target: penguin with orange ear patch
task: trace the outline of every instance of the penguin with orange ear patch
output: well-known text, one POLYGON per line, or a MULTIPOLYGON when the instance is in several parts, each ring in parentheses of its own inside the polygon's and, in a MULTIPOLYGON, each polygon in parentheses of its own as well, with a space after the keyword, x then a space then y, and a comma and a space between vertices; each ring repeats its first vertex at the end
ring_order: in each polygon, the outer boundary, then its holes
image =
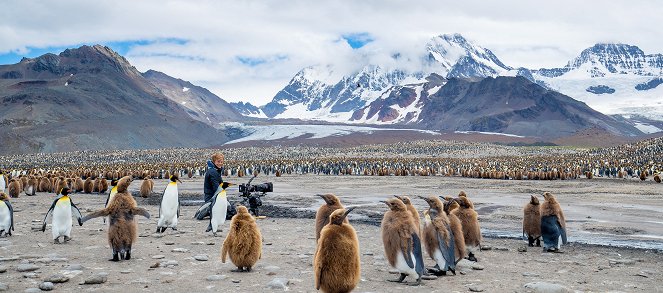
POLYGON ((455 243, 453 233, 451 230, 449 219, 444 211, 443 202, 437 197, 432 196, 428 197, 422 197, 429 205, 429 209, 425 211, 425 222, 422 236, 424 244, 429 255, 436 263, 435 268, 427 270, 436 275, 446 275, 446 271, 451 271, 455 276, 455 243))
POLYGON ((539 201, 535 195, 531 195, 531 199, 529 203, 525 205, 523 212, 524 212, 523 223, 523 238, 527 234, 528 241, 528 245, 533 248, 536 239, 536 246, 540 248, 541 234, 541 213, 539 201))
POLYGON ((0 237, 5 236, 11 236, 14 229, 13 212, 13 208, 9 200, 9 196, 3 192, 0 192, 0 237))
POLYGON ((55 244, 60 244, 59 238, 63 235, 63 241, 67 242, 71 239, 70 235, 72 227, 72 215, 77 218, 79 225, 83 224, 81 213, 69 196, 70 189, 66 186, 59 193, 49 209, 42 223, 42 232, 46 230, 47 221, 52 218, 52 233, 55 244))
POLYGON ((541 232, 544 244, 543 251, 552 252, 559 252, 560 246, 559 240, 561 236, 562 244, 567 244, 567 238, 565 220, 563 213, 559 204, 554 196, 551 193, 547 192, 543 194, 545 201, 541 206, 541 232))
POLYGON ((419 285, 424 272, 424 267, 420 237, 416 228, 411 214, 407 209, 406 205, 399 199, 393 198, 383 202, 389 207, 389 211, 385 213, 381 224, 382 238, 387 259, 390 265, 399 271, 400 275, 399 279, 389 281, 401 283, 408 276, 414 277, 416 281, 408 284, 411 285, 419 285))
POLYGON ((231 271, 236 272, 250 272, 255 263, 261 258, 262 250, 262 236, 254 218, 245 206, 238 206, 236 215, 232 217, 229 230, 226 238, 223 243, 221 254, 222 262, 226 263, 226 257, 229 256, 231 261, 238 269, 231 271))
POLYGON ((131 257, 132 244, 137 240, 137 225, 135 216, 140 215, 150 219, 150 214, 143 208, 137 207, 137 203, 133 197, 128 191, 128 187, 132 181, 131 176, 125 176, 118 181, 117 186, 117 192, 109 202, 107 207, 101 210, 86 215, 82 220, 84 222, 94 218, 108 216, 109 218, 108 240, 112 250, 112 257, 111 261, 119 261, 120 259, 129 260, 131 257))
POLYGON ((347 222, 347 216, 355 207, 346 209, 338 209, 332 212, 329 218, 329 223, 323 227, 318 242, 318 247, 315 254, 313 268, 314 266, 315 288, 324 292, 349 292, 353 290, 360 280, 360 255, 358 239, 355 229, 347 222))
MULTIPOLYGON (((329 216, 331 215, 333 211, 344 208, 340 201, 338 197, 333 194, 318 194, 317 196, 321 197, 325 202, 318 210, 316 213, 316 242, 320 237, 320 233, 323 227, 328 224, 329 220, 329 216)), ((347 218, 346 221, 347 224, 347 218)))

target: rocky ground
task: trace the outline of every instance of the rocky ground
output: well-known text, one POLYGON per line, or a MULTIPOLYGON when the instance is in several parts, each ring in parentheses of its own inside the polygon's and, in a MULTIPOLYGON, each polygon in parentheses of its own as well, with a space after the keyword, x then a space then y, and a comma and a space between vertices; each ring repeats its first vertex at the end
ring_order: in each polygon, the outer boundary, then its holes
MULTIPOLYGON (((312 262, 315 248, 313 216, 315 210, 322 202, 314 193, 335 192, 346 205, 358 206, 349 218, 359 235, 362 264, 362 279, 355 292, 394 292, 404 290, 422 292, 658 292, 663 281, 660 264, 663 260, 660 247, 663 236, 663 185, 632 180, 518 181, 507 181, 437 177, 377 177, 301 176, 293 175, 281 177, 266 177, 261 181, 274 181, 275 191, 264 198, 266 219, 257 220, 264 238, 263 256, 252 273, 232 273, 232 263, 220 263, 220 250, 226 232, 216 237, 204 231, 207 223, 191 219, 201 198, 202 182, 201 178, 187 179, 180 186, 184 206, 177 231, 155 234, 159 197, 166 184, 166 180, 157 180, 154 194, 148 199, 138 198, 139 205, 147 208, 154 217, 150 219, 139 218, 139 236, 130 261, 110 262, 110 251, 106 239, 106 226, 99 218, 73 228, 71 241, 65 244, 53 245, 49 225, 46 232, 39 231, 42 219, 53 199, 53 194, 40 193, 36 196, 14 199, 16 230, 12 236, 0 239, 0 291, 29 292, 53 289, 62 292, 82 291, 99 292, 207 292, 314 291, 312 262), (423 281, 422 286, 410 287, 385 281, 394 278, 384 256, 378 224, 385 207, 377 201, 395 194, 416 195, 454 195, 464 189, 476 203, 484 235, 484 250, 478 254, 479 263, 463 261, 459 264, 458 275, 423 281), (531 194, 540 194, 547 190, 557 195, 567 216, 571 245, 564 246, 561 254, 544 253, 538 248, 527 248, 524 240, 491 237, 519 235, 523 206, 531 194), (590 245, 585 243, 611 244, 644 247, 648 249, 590 245)), ((84 214, 100 208, 105 201, 105 195, 75 194, 72 198, 84 214)), ((244 183, 247 178, 225 178, 236 183, 244 183)), ((422 209, 425 203, 417 199, 414 204, 422 209)), ((134 192, 141 184, 136 180, 131 187, 134 192)), ((433 261, 426 257, 427 265, 434 265, 433 261)))

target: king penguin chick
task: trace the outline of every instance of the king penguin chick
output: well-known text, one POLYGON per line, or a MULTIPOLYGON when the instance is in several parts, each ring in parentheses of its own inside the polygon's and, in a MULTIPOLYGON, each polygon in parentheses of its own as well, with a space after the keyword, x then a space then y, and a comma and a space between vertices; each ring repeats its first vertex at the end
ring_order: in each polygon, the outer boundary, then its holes
POLYGON ((83 224, 81 213, 69 196, 70 189, 67 187, 61 189, 59 193, 49 209, 42 223, 42 232, 46 230, 47 221, 52 217, 52 233, 55 244, 60 244, 59 238, 63 235, 64 242, 68 242, 71 238, 70 235, 72 227, 72 215, 77 218, 79 225, 83 224))
POLYGON ((140 190, 140 196, 144 198, 145 198, 149 197, 153 190, 154 183, 150 176, 148 176, 150 175, 146 176, 141 185, 140 190))
POLYGON ((131 249, 133 244, 137 238, 137 225, 135 216, 140 215, 150 219, 148 211, 143 208, 137 207, 137 203, 133 197, 128 191, 128 187, 132 181, 131 176, 125 176, 118 181, 117 186, 117 192, 106 208, 91 213, 82 218, 83 223, 93 218, 107 216, 109 216, 108 241, 112 250, 112 257, 111 261, 119 261, 120 259, 129 260, 131 257, 131 249))
POLYGON ((232 272, 250 272, 255 263, 261 258, 262 250, 262 236, 254 218, 249 212, 247 208, 243 206, 238 206, 236 215, 231 220, 229 231, 223 243, 221 255, 224 264, 228 255, 233 264, 239 268, 232 272))
POLYGON ((474 252, 480 248, 481 239, 482 240, 478 218, 478 213, 473 208, 472 202, 465 196, 460 196, 456 199, 460 207, 452 212, 458 217, 461 222, 468 257, 466 258, 471 261, 477 261, 474 252))
POLYGON ((459 218, 453 212, 454 210, 459 208, 459 203, 449 197, 445 199, 444 210, 449 219, 451 229, 453 233, 455 245, 455 262, 456 264, 465 257, 466 249, 464 236, 461 222, 459 218))
POLYGON ((429 209, 425 213, 425 221, 422 238, 426 249, 431 259, 435 260, 436 264, 434 269, 429 269, 430 272, 436 275, 446 275, 446 271, 451 271, 455 276, 455 243, 453 233, 450 226, 450 222, 444 210, 443 202, 436 196, 422 197, 429 205, 429 209))
POLYGON ((221 182, 214 195, 210 200, 210 221, 208 226, 206 232, 212 231, 213 235, 216 236, 217 231, 221 231, 223 230, 218 228, 223 225, 226 220, 229 203, 227 199, 226 188, 234 184, 227 182, 221 182))
POLYGON ((541 206, 541 234, 544 242, 543 251, 554 252, 559 252, 560 245, 559 240, 560 236, 562 239, 562 243, 567 245, 567 239, 565 219, 560 206, 555 197, 551 193, 547 192, 543 194, 545 202, 541 206))
MULTIPOLYGON (((344 208, 340 201, 338 197, 333 194, 318 194, 317 196, 321 197, 325 202, 316 212, 316 243, 320 236, 320 232, 324 226, 328 224, 329 218, 333 211, 344 208)), ((347 218, 346 221, 347 224, 347 218)))
POLYGON ((421 239, 421 226, 420 217, 418 212, 411 202, 411 199, 407 196, 401 196, 395 195, 395 197, 399 199, 406 205, 407 209, 411 214, 413 218, 415 226, 417 227, 417 231, 419 235, 421 239))
POLYGON ((181 182, 179 179, 177 174, 170 175, 170 181, 165 190, 162 199, 159 210, 159 219, 157 225, 156 233, 162 233, 169 227, 173 230, 177 230, 178 219, 180 212, 180 205, 178 193, 178 189, 177 182, 181 182))
POLYGON ((523 238, 527 234, 528 242, 528 246, 533 247, 535 242, 536 240, 536 246, 540 248, 541 234, 541 213, 539 201, 535 195, 531 195, 531 200, 525 205, 523 210, 524 214, 523 221, 523 238))
POLYGON ((401 277, 391 282, 402 282, 408 276, 415 278, 416 282, 408 283, 411 285, 419 285, 424 272, 424 266, 420 239, 411 214, 407 209, 406 205, 400 199, 392 198, 385 202, 390 210, 385 213, 381 225, 382 237, 386 256, 390 265, 399 271, 401 277))
POLYGON ((9 201, 9 197, 5 192, 0 192, 0 237, 5 236, 11 236, 14 229, 13 212, 13 207, 9 201))
POLYGON ((358 239, 355 229, 346 221, 347 216, 355 207, 346 209, 336 209, 330 216, 328 224, 323 227, 318 240, 318 248, 315 253, 313 266, 314 268, 315 288, 324 292, 349 292, 353 290, 360 280, 360 255, 358 239))

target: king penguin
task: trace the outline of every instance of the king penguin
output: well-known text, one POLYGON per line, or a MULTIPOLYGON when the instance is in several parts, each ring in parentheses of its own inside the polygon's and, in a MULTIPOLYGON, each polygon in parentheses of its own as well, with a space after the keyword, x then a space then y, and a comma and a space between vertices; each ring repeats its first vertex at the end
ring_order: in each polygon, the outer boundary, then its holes
POLYGON ((528 246, 533 247, 535 242, 536 240, 536 246, 540 248, 541 234, 541 213, 539 201, 535 195, 531 195, 531 199, 525 206, 523 210, 524 215, 523 220, 523 238, 527 234, 528 242, 528 246))
POLYGON ((480 226, 478 218, 478 214, 473 208, 473 203, 465 196, 459 196, 456 200, 460 207, 452 212, 458 217, 461 222, 466 248, 468 255, 467 259, 471 261, 477 261, 474 252, 480 249, 480 244, 482 239, 480 230, 480 226))
POLYGON ((159 210, 159 219, 157 224, 157 228, 156 232, 162 233, 169 227, 173 230, 177 230, 178 219, 180 212, 180 205, 178 193, 178 189, 177 182, 181 182, 178 177, 176 173, 170 176, 170 181, 165 190, 162 199, 159 210))
POLYGON ((257 225, 254 217, 249 212, 247 208, 243 206, 238 206, 236 215, 231 220, 230 227, 222 246, 221 257, 224 264, 226 261, 226 257, 229 256, 231 261, 238 269, 231 271, 236 272, 250 272, 255 263, 261 258, 262 252, 262 238, 260 230, 257 225))
POLYGON ((316 243, 320 236, 320 233, 323 227, 328 224, 329 218, 333 211, 344 208, 340 201, 338 197, 333 194, 329 193, 330 194, 316 194, 320 197, 326 202, 316 211, 316 243))
POLYGON ((330 215, 329 224, 325 225, 322 230, 314 258, 314 268, 315 288, 324 292, 351 292, 356 286, 360 280, 360 254, 358 238, 355 229, 345 220, 354 207, 346 209, 337 209, 330 215))
POLYGON ((541 234, 544 242, 543 251, 552 252, 559 252, 560 247, 559 238, 561 237, 563 244, 567 244, 567 238, 565 220, 562 210, 554 195, 548 192, 543 194, 545 202, 541 206, 541 234))
POLYGON ((5 192, 6 187, 7 183, 5 179, 5 178, 4 174, 2 170, 0 170, 0 192, 5 192))
POLYGON ((0 237, 5 236, 11 236, 14 229, 13 212, 13 208, 10 202, 9 203, 9 198, 7 194, 3 192, 0 192, 0 237))
POLYGON ((409 285, 419 285, 424 272, 424 266, 421 245, 421 241, 418 235, 418 230, 415 226, 412 216, 403 202, 395 197, 384 202, 388 206, 390 210, 385 213, 381 224, 382 236, 385 251, 389 264, 400 272, 400 277, 392 282, 402 282, 408 276, 415 278, 415 282, 409 283, 409 285))
POLYGON ((79 225, 83 225, 82 216, 79 210, 69 196, 70 189, 66 187, 60 190, 60 192, 52 204, 45 217, 42 224, 42 232, 45 231, 48 219, 52 217, 52 233, 55 244, 60 244, 59 238, 63 236, 65 243, 71 239, 70 235, 72 227, 72 215, 77 218, 79 225))
POLYGON ((450 226, 452 230, 454 236, 455 244, 455 254, 456 264, 465 257, 466 249, 464 236, 461 222, 459 218, 453 212, 454 210, 459 208, 458 202, 449 197, 446 197, 444 205, 444 210, 448 217, 450 222, 450 226))
POLYGON ((225 223, 227 216, 228 207, 229 203, 227 199, 226 188, 234 184, 226 182, 221 182, 217 190, 213 196, 210 201, 210 221, 208 226, 206 232, 212 231, 213 235, 216 236, 217 231, 223 231, 218 228, 225 223))
POLYGON ((442 201, 436 196, 422 197, 429 205, 426 215, 422 238, 427 251, 431 259, 435 260, 436 264, 434 269, 429 269, 429 271, 436 275, 446 275, 447 270, 451 272, 455 275, 455 241, 453 233, 451 229, 449 219, 444 211, 444 206, 442 201))
POLYGON ((399 199, 406 205, 407 209, 411 214, 413 218, 415 225, 417 228, 420 238, 421 236, 421 227, 420 216, 417 210, 413 205, 411 202, 411 199, 407 196, 401 196, 395 195, 395 197, 399 199))

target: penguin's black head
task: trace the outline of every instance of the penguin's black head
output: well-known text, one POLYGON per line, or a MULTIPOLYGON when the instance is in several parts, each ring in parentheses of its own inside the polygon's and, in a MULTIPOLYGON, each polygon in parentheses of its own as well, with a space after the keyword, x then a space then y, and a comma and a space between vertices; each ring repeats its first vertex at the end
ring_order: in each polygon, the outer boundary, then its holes
POLYGON ((181 184, 181 180, 179 180, 179 178, 177 174, 174 174, 170 176, 170 181, 173 182, 178 182, 178 180, 181 184))
POLYGON ((5 201, 9 200, 9 196, 5 193, 4 192, 0 192, 0 201, 5 201))
POLYGON ((330 216, 330 224, 338 225, 342 225, 347 216, 351 211, 355 209, 355 207, 351 207, 347 209, 338 209, 333 212, 330 216))
POLYGON ((234 185, 233 183, 227 182, 223 182, 220 184, 223 190, 224 190, 230 186, 234 185))
POLYGON ((71 190, 67 187, 63 187, 60 191, 60 194, 63 195, 68 195, 71 190))
POLYGON ((118 180, 117 179, 113 179, 111 182, 111 186, 116 186, 118 182, 118 180))

